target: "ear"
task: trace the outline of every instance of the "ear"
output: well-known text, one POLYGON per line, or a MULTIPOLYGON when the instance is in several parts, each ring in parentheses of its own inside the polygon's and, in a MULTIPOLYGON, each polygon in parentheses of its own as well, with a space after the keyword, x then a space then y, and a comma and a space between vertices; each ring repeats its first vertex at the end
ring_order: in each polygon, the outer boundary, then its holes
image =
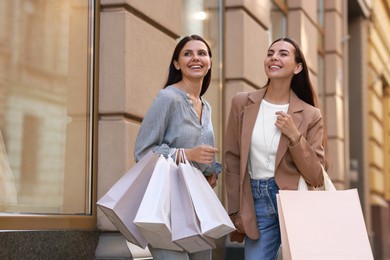
POLYGON ((175 65, 176 70, 180 70, 180 68, 179 64, 175 59, 173 62, 174 67, 175 65))
POLYGON ((300 73, 303 68, 302 63, 299 63, 296 67, 294 71, 295 76, 296 74, 300 73))

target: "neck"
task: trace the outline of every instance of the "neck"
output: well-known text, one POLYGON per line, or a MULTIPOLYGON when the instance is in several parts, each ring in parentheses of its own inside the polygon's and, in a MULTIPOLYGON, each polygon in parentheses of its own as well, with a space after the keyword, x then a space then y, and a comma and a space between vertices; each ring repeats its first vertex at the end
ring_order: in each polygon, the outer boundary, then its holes
POLYGON ((291 90, 289 86, 287 87, 275 87, 274 85, 270 84, 267 88, 266 92, 264 96, 264 99, 269 102, 275 104, 285 104, 289 103, 290 99, 290 94, 291 90))
POLYGON ((179 86, 191 96, 195 98, 199 98, 200 96, 201 88, 202 84, 201 82, 199 83, 188 82, 188 81, 183 80, 179 82, 179 86))

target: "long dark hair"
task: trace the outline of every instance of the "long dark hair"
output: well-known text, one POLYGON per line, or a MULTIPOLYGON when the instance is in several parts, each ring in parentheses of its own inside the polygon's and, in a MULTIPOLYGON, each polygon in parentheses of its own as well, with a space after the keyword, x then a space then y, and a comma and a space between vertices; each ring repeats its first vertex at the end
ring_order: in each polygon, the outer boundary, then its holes
MULTIPOLYGON (((298 73, 294 75, 291 81, 290 87, 298 97, 307 103, 313 106, 317 107, 319 106, 317 96, 312 85, 310 80, 309 75, 308 67, 303 54, 297 42, 290 38, 280 38, 271 43, 270 47, 275 43, 280 41, 284 41, 289 43, 293 45, 295 49, 295 63, 302 63, 302 70, 298 73)), ((269 78, 265 86, 268 86, 270 82, 269 78)))
MULTIPOLYGON (((206 45, 209 56, 211 59, 212 55, 211 50, 209 45, 201 36, 195 35, 189 35, 191 36, 186 36, 179 41, 176 46, 173 53, 171 61, 169 67, 169 72, 167 80, 164 86, 164 88, 165 88, 182 80, 182 74, 181 70, 177 70, 174 65, 174 61, 178 61, 180 53, 186 43, 193 40, 197 40, 202 42, 206 45)), ((211 66, 204 78, 202 84, 200 95, 201 97, 206 92, 210 84, 211 80, 211 66)))

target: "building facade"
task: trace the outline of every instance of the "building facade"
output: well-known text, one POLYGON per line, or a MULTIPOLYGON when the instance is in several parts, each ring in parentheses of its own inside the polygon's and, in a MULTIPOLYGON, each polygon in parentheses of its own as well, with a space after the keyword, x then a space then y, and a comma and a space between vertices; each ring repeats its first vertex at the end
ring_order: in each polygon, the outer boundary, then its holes
MULTIPOLYGON (((149 253, 130 246, 96 205, 96 201, 135 163, 133 156, 134 143, 143 117, 165 81, 172 52, 178 39, 187 34, 199 34, 209 42, 213 53, 213 78, 205 98, 212 104, 213 120, 217 148, 222 152, 224 131, 232 97, 236 92, 256 90, 267 82, 262 65, 268 46, 275 39, 286 36, 294 38, 301 46, 309 66, 311 79, 320 98, 321 109, 325 119, 328 138, 328 172, 338 189, 358 188, 368 232, 375 259, 390 259, 389 203, 390 199, 390 130, 389 65, 390 40, 388 33, 390 26, 390 0, 175 0, 167 1, 99 0, 62 0, 58 1, 40 0, 2 0, 0 4, 0 128, 2 135, 2 168, 0 199, 0 258, 30 256, 45 258, 54 253, 68 259, 107 259, 116 257, 125 259, 149 253)), ((224 259, 226 254, 241 254, 242 246, 221 238, 213 259, 224 259)), ((224 203, 223 174, 215 190, 224 203)), ((220 152, 217 160, 224 161, 220 152)))

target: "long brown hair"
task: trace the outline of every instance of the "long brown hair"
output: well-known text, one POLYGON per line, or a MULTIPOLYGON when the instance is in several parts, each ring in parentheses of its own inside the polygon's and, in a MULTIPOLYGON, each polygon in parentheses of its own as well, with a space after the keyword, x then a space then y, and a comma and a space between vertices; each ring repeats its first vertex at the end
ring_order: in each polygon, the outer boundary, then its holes
MULTIPOLYGON (((299 98, 305 102, 315 107, 319 108, 319 104, 317 95, 310 80, 308 67, 302 51, 298 43, 294 40, 290 38, 280 38, 276 40, 271 43, 270 47, 275 43, 280 41, 284 41, 289 43, 294 46, 295 52, 295 61, 297 64, 300 63, 302 64, 302 70, 298 73, 294 75, 290 83, 290 87, 299 98)), ((325 152, 324 160, 325 168, 327 168, 329 163, 326 155, 328 148, 327 143, 326 122, 324 118, 324 125, 322 145, 323 145, 325 152)), ((268 86, 270 82, 269 77, 266 86, 268 86)))
MULTIPOLYGON (((302 70, 298 73, 294 75, 291 81, 290 87, 298 97, 307 103, 315 107, 319 107, 318 99, 311 82, 309 77, 309 73, 307 64, 303 54, 297 42, 290 38, 280 38, 271 43, 270 47, 275 43, 280 41, 284 41, 289 43, 294 46, 295 56, 295 61, 297 64, 300 63, 302 64, 302 70)), ((268 86, 270 82, 269 78, 265 86, 268 86)))

